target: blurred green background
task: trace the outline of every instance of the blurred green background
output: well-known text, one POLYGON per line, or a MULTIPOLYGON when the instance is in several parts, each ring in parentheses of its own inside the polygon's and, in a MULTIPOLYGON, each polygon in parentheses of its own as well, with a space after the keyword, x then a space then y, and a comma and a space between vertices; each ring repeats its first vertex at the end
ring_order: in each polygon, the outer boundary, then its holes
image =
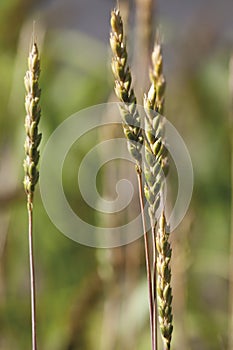
MULTIPOLYGON (((188 2, 177 0, 170 3, 157 2, 154 7, 154 16, 146 17, 149 0, 120 1, 124 19, 128 18, 129 54, 137 94, 141 103, 143 93, 148 87, 147 73, 150 29, 159 26, 164 42, 164 68, 167 82, 166 115, 185 140, 193 162, 195 182, 191 205, 183 221, 172 235, 173 254, 172 269, 174 325, 173 350, 211 350, 226 349, 230 316, 228 307, 231 200, 231 141, 229 77, 229 65, 233 36, 233 4, 226 0, 220 3, 211 1, 188 2)), ((115 5, 114 1, 57 1, 1 0, 0 8, 0 206, 0 350, 30 349, 30 306, 26 202, 22 186, 24 149, 24 92, 23 79, 27 66, 27 59, 33 24, 36 19, 36 35, 41 54, 42 117, 39 129, 43 132, 42 150, 50 135, 60 123, 74 113, 86 107, 116 99, 112 94, 113 80, 110 69, 110 53, 108 45, 110 11, 115 5)), ((49 219, 44 208, 37 188, 35 199, 35 243, 37 290, 38 349, 51 350, 107 350, 150 349, 150 343, 147 289, 142 239, 121 248, 109 249, 96 249, 84 246, 70 240, 60 233, 49 219)), ((79 146, 74 148, 65 163, 64 182, 67 197, 78 214, 90 223, 98 225, 98 215, 84 204, 79 191, 75 188, 76 168, 84 156, 102 136, 97 131, 95 136, 85 138, 79 146)), ((124 161, 117 165, 113 163, 110 170, 100 172, 99 191, 114 197, 117 177, 130 171, 124 161)), ((126 221, 138 207, 136 202, 123 214, 123 218, 110 218, 111 225, 126 221)), ((175 169, 170 175, 171 192, 176 193, 175 169)), ((121 130, 108 130, 114 134, 120 134, 121 130)), ((129 174, 134 178, 133 166, 129 174)))

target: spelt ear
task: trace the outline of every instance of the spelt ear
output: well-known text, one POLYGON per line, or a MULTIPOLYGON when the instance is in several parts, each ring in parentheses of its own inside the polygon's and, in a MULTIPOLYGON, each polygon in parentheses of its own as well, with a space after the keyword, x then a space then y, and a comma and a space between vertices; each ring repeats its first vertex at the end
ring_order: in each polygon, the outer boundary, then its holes
POLYGON ((163 75, 163 60, 161 46, 157 40, 152 55, 152 67, 150 72, 151 86, 144 98, 145 122, 145 158, 144 167, 145 181, 144 192, 149 205, 149 214, 152 228, 153 256, 153 287, 155 308, 155 313, 154 317, 156 317, 156 303, 158 306, 158 319, 161 332, 166 350, 170 349, 173 326, 172 325, 172 298, 170 282, 171 278, 170 262, 171 256, 171 248, 168 239, 169 236, 166 227, 166 222, 164 212, 159 221, 157 229, 156 220, 156 213, 160 204, 163 186, 164 182, 164 178, 167 174, 168 170, 168 163, 166 145, 164 135, 163 113, 164 107, 165 79, 163 75), (156 274, 158 274, 158 282, 156 279, 156 274))
POLYGON ((133 88, 131 87, 132 77, 127 61, 127 52, 122 21, 119 10, 114 10, 111 15, 111 23, 112 31, 110 35, 110 43, 112 51, 112 69, 115 80, 115 91, 118 98, 123 102, 120 108, 124 133, 128 141, 128 148, 130 153, 136 161, 136 168, 138 183, 139 199, 142 218, 143 229, 145 249, 145 253, 147 276, 149 296, 150 318, 151 333, 153 350, 154 348, 155 336, 154 332, 153 319, 154 308, 152 290, 151 268, 149 252, 149 243, 147 235, 144 213, 144 204, 142 178, 142 160, 141 151, 144 140, 143 133, 141 127, 141 119, 137 109, 137 100, 133 88))
POLYGON ((145 120, 145 162, 144 166, 145 178, 145 195, 150 207, 149 212, 152 226, 156 224, 155 216, 160 203, 161 192, 164 178, 167 174, 168 170, 168 164, 166 152, 166 147, 164 137, 164 131, 163 118, 162 114, 164 107, 165 79, 162 70, 163 60, 161 46, 157 41, 152 54, 152 68, 150 72, 151 86, 148 92, 144 97, 144 108, 146 117, 145 120))
POLYGON ((110 44, 112 51, 112 69, 115 80, 115 91, 117 96, 124 104, 120 107, 123 124, 124 133, 128 141, 128 148, 130 153, 139 165, 141 164, 141 150, 143 142, 143 135, 142 133, 140 117, 136 106, 137 102, 134 91, 131 85, 132 79, 131 73, 127 61, 127 52, 121 15, 119 10, 113 10, 111 16, 111 26, 112 30, 110 34, 110 44))
POLYGON ((39 152, 38 147, 40 143, 42 135, 38 131, 38 125, 40 120, 41 110, 39 104, 40 96, 41 92, 39 87, 40 63, 38 49, 36 43, 34 42, 30 51, 28 61, 28 70, 26 73, 24 80, 26 90, 25 103, 26 114, 25 123, 26 136, 25 145, 25 149, 24 172, 25 170, 24 185, 25 191, 27 195, 28 201, 28 205, 32 205, 33 197, 34 190, 39 177, 39 173, 37 167, 39 159, 39 152))

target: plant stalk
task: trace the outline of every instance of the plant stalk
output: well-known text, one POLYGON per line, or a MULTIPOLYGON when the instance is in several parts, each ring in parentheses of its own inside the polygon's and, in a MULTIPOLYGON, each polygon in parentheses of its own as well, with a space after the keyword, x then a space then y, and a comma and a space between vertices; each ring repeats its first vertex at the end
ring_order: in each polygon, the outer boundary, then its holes
POLYGON ((153 297, 153 323, 154 343, 154 348, 156 349, 158 348, 157 331, 157 321, 158 317, 157 304, 157 257, 156 238, 156 229, 154 225, 152 227, 152 241, 153 259, 152 264, 153 268, 152 273, 152 277, 153 297))
POLYGON ((229 270, 229 312, 230 316, 229 323, 228 346, 228 350, 233 350, 233 54, 230 60, 229 71, 229 80, 230 104, 229 119, 230 153, 230 159, 231 165, 230 163, 231 189, 231 205, 230 226, 230 247, 229 270))
POLYGON ((32 205, 29 201, 28 204, 28 232, 29 254, 29 258, 30 278, 30 282, 31 304, 31 320, 32 342, 32 350, 37 350, 37 342, 36 321, 36 298, 35 277, 35 273, 34 258, 33 237, 33 209, 32 205))

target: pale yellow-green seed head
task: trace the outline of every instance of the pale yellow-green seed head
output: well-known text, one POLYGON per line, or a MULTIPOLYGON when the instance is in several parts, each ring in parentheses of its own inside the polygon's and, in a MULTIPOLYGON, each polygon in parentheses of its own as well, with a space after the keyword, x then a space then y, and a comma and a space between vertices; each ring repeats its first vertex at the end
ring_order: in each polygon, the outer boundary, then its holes
POLYGON ((115 93, 119 100, 123 103, 120 108, 124 133, 128 141, 128 149, 130 153, 136 161, 137 165, 141 164, 141 151, 143 140, 142 131, 140 125, 140 117, 136 107, 137 102, 132 85, 132 77, 127 61, 127 50, 124 36, 123 23, 119 9, 113 11, 112 10, 110 24, 111 22, 110 44, 112 51, 112 61, 111 65, 115 81, 115 93))
POLYGON ((40 96, 41 92, 39 86, 40 64, 39 54, 37 46, 35 42, 34 42, 30 51, 28 61, 28 70, 25 75, 24 82, 26 91, 25 102, 25 108, 26 112, 25 123, 26 138, 24 147, 25 149, 24 172, 25 172, 24 183, 24 188, 27 195, 29 204, 32 204, 34 190, 39 178, 39 173, 37 167, 39 160, 39 152, 38 147, 41 141, 42 136, 38 131, 38 126, 40 118, 41 112, 39 104, 40 96))

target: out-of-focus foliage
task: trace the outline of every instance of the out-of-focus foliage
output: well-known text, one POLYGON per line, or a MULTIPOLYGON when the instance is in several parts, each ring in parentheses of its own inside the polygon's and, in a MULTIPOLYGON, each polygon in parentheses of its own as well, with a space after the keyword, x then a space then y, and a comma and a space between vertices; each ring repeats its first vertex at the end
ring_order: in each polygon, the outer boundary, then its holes
MULTIPOLYGON (((230 216, 230 135, 228 123, 229 106, 228 81, 228 69, 229 53, 225 45, 206 41, 205 48, 189 44, 198 40, 193 33, 187 33, 185 46, 178 45, 178 39, 169 24, 161 18, 165 34, 165 46, 164 57, 167 82, 166 115, 183 137, 189 149, 193 163, 195 182, 191 206, 183 222, 172 235, 173 248, 174 332, 173 349, 216 350, 225 348, 228 323, 228 273, 230 216), (179 50, 179 61, 173 60, 174 50, 179 50)), ((37 189, 35 200, 35 244, 36 258, 38 339, 39 349, 60 350, 76 350, 105 349, 110 332, 114 343, 108 349, 147 349, 150 345, 147 294, 143 253, 136 243, 119 250, 106 251, 82 246, 63 236, 51 223, 44 209, 37 189), (127 276, 136 274, 134 284, 127 283, 127 276), (136 266, 135 270, 126 270, 131 265, 136 266), (130 264, 125 260, 125 255, 130 257, 130 264), (134 254, 138 256, 139 263, 135 262, 134 254), (111 266, 111 253, 115 258, 111 266)), ((23 101, 24 95, 23 78, 25 70, 32 24, 32 14, 47 2, 38 0, 36 6, 29 1, 3 0, 0 5, 0 194, 1 209, 0 214, 0 350, 23 349, 30 348, 30 323, 29 282, 27 240, 27 217, 22 182, 23 177, 24 109, 23 101)), ((41 23, 38 35, 41 45, 41 60, 42 116, 40 129, 43 133, 42 151, 46 141, 55 128, 66 118, 81 109, 96 104, 106 102, 112 90, 112 81, 109 66, 110 59, 106 44, 74 29, 49 27, 49 18, 40 13, 41 23)), ((98 224, 97 217, 90 208, 84 205, 79 192, 75 190, 77 168, 82 158, 99 137, 97 131, 94 137, 85 139, 73 148, 66 160, 66 170, 63 175, 65 190, 73 209, 92 224, 98 224)), ((171 166, 170 180, 172 185, 175 171, 171 166)), ((171 192, 176 192, 175 180, 171 192)), ((107 17, 105 27, 109 30, 107 17)))

